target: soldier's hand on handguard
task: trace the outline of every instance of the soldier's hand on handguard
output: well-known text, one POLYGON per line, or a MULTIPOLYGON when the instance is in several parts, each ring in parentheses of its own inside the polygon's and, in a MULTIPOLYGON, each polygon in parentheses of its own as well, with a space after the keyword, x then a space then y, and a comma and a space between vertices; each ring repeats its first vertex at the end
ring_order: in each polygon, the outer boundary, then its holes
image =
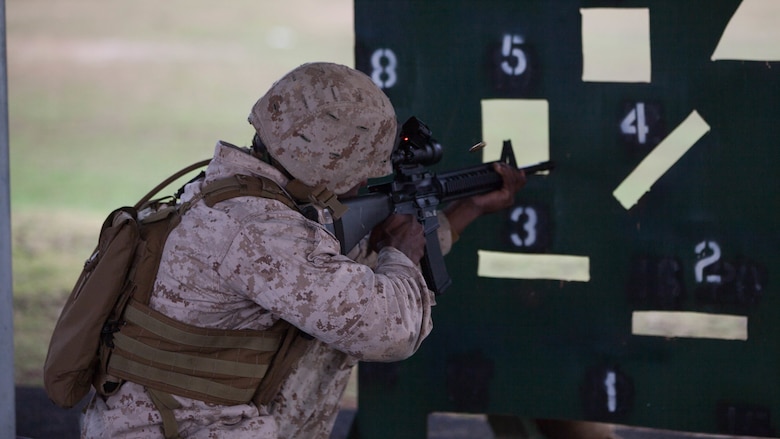
POLYGON ((395 214, 390 216, 382 223, 374 228, 371 234, 369 243, 372 249, 378 252, 384 247, 388 246, 396 248, 407 256, 413 263, 418 263, 423 258, 426 243, 422 226, 413 215, 401 214, 395 214))
POLYGON ((485 194, 474 196, 451 203, 444 211, 449 221, 454 235, 460 235, 470 223, 480 216, 510 207, 514 202, 515 194, 526 185, 526 175, 523 171, 503 163, 495 163, 494 167, 497 173, 502 176, 503 184, 501 188, 485 194))
POLYGON ((503 186, 498 190, 481 195, 471 197, 471 201, 485 214, 490 213, 512 206, 515 194, 525 186, 526 182, 526 177, 524 171, 513 167, 503 163, 494 163, 494 169, 503 177, 503 186))

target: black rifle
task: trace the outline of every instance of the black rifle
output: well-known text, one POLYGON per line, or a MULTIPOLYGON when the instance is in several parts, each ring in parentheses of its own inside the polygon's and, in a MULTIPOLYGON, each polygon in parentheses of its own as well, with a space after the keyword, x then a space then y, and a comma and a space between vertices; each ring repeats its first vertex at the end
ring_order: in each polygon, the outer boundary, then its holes
MULTIPOLYGON (((487 193, 501 188, 504 180, 494 169, 493 162, 437 174, 425 167, 436 163, 442 158, 442 146, 432 138, 430 129, 414 116, 403 124, 392 155, 394 174, 393 181, 369 186, 367 194, 340 201, 349 209, 344 215, 333 223, 331 230, 341 243, 342 252, 346 254, 377 225, 393 214, 414 214, 423 226, 426 243, 424 256, 420 263, 421 269, 429 289, 440 295, 451 283, 444 261, 437 234, 439 224, 436 211, 441 204, 475 195, 487 193)), ((517 167, 511 141, 507 140, 503 144, 502 155, 499 161, 517 167)), ((548 161, 522 168, 527 175, 553 169, 553 162, 548 161)))

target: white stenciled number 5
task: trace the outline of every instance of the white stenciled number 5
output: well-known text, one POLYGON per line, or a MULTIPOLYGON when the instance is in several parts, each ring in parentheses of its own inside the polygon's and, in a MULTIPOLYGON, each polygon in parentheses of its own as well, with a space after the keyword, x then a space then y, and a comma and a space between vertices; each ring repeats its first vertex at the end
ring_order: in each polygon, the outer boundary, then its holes
POLYGON ((503 57, 508 58, 501 62, 501 69, 508 75, 518 76, 523 74, 527 67, 527 60, 525 52, 518 46, 524 43, 523 36, 517 35, 505 34, 503 40, 502 48, 501 52, 503 57))
POLYGON ((371 58, 372 72, 371 77, 374 83, 381 88, 385 89, 393 87, 397 81, 397 75, 396 71, 397 63, 397 57, 391 49, 381 48, 373 52, 371 58))

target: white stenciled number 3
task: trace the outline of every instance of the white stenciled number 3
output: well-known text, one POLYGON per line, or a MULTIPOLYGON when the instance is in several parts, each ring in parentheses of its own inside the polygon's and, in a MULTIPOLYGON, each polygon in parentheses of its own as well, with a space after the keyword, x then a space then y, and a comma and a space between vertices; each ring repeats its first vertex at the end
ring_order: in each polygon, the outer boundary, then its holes
POLYGON ((537 236, 536 230, 537 220, 537 211, 532 207, 518 207, 513 210, 510 218, 513 223, 517 223, 524 214, 526 218, 526 220, 523 225, 523 229, 525 232, 525 239, 522 238, 519 233, 515 232, 511 233, 511 239, 514 245, 518 247, 524 247, 531 246, 536 242, 537 236))

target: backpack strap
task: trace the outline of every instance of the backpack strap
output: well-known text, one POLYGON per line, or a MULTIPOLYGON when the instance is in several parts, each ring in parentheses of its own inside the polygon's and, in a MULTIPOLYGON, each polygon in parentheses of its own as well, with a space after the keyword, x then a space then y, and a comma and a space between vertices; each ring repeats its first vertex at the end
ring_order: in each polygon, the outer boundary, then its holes
POLYGON ((152 401, 160 413, 163 423, 163 430, 165 439, 179 439, 181 438, 178 431, 178 424, 172 411, 181 407, 181 405, 171 394, 150 388, 146 388, 152 401))
POLYGON ((192 164, 176 172, 164 180, 156 186, 137 202, 135 206, 134 206, 136 210, 140 210, 144 204, 145 204, 163 189, 175 181, 188 173, 205 166, 210 163, 211 159, 205 159, 192 164))
MULTIPOLYGON (((180 322, 151 309, 148 305, 166 240, 169 234, 179 223, 182 216, 201 198, 209 208, 222 201, 239 196, 263 197, 279 201, 294 210, 301 211, 294 199, 274 181, 264 177, 236 175, 205 184, 193 198, 179 204, 165 205, 142 219, 141 237, 143 244, 139 247, 128 282, 131 293, 115 307, 116 327, 111 329, 109 349, 104 350, 102 383, 114 384, 114 390, 126 379, 146 387, 162 417, 166 437, 176 437, 178 428, 173 412, 178 406, 172 394, 217 404, 234 405, 252 401, 258 404, 270 404, 291 367, 303 356, 310 343, 297 328, 282 319, 264 331, 209 329, 180 322)), ((147 206, 158 190, 153 190, 138 203, 147 206)), ((105 385, 96 386, 100 390, 106 389, 105 385)))
MULTIPOLYGON (((338 219, 349 209, 339 201, 337 195, 330 191, 323 185, 315 187, 308 186, 296 179, 290 180, 285 188, 281 188, 277 183, 270 179, 262 176, 236 175, 212 182, 202 188, 201 193, 194 199, 180 206, 182 215, 193 204, 201 198, 206 198, 206 204, 210 207, 221 201, 238 196, 258 196, 273 199, 282 202, 292 209, 302 211, 300 204, 311 203, 330 210, 334 219, 338 219)), ((193 171, 208 165, 212 159, 206 159, 194 163, 176 172, 158 184, 137 202, 134 207, 138 211, 142 210, 160 191, 181 177, 193 171)))
POLYGON ((214 181, 204 185, 201 189, 202 197, 207 206, 212 207, 217 203, 232 198, 242 196, 253 196, 267 198, 282 202, 293 210, 299 210, 298 206, 290 195, 286 192, 275 182, 268 178, 260 176, 234 175, 234 176, 214 181))

